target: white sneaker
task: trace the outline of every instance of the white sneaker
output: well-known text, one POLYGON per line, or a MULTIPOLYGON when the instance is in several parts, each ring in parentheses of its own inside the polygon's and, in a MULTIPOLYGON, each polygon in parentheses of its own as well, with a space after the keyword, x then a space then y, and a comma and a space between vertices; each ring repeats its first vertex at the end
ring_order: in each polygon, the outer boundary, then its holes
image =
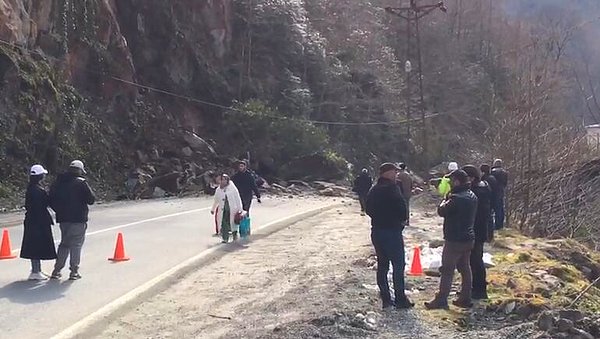
POLYGON ((41 281, 48 280, 48 277, 39 272, 37 273, 31 273, 28 279, 28 280, 33 281, 41 281))

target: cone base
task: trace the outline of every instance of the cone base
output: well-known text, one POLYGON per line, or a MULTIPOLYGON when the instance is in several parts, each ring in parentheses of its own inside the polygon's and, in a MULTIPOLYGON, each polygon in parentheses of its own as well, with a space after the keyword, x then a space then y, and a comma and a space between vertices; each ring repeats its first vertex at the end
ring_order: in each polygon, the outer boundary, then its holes
POLYGON ((0 260, 3 260, 14 259, 18 256, 15 255, 13 256, 6 256, 0 257, 0 260))
POLYGON ((108 258, 109 261, 117 262, 128 261, 131 259, 128 257, 124 257, 126 258, 108 258))

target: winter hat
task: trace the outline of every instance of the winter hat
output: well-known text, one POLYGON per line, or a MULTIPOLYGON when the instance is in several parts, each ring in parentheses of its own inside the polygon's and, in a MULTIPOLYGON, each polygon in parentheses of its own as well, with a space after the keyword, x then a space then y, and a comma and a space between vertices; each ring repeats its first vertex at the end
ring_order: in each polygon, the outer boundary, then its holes
POLYGON ((451 171, 455 171, 459 169, 458 163, 456 162, 450 162, 448 165, 448 170, 451 171))
POLYGON ((462 170, 466 172, 469 177, 472 177, 477 179, 478 180, 482 179, 481 178, 481 174, 479 170, 475 166, 471 165, 466 165, 462 167, 462 170))
POLYGON ((35 164, 37 165, 33 165, 30 170, 30 175, 33 176, 43 175, 48 174, 48 171, 41 165, 35 164))
POLYGON ((76 168, 81 170, 83 174, 85 174, 87 173, 84 167, 84 165, 82 161, 78 160, 73 160, 75 161, 72 161, 69 167, 72 168, 76 168))
POLYGON ((396 164, 390 163, 385 163, 381 165, 379 169, 379 173, 382 174, 393 170, 398 171, 399 169, 396 164))
POLYGON ((463 184, 468 182, 468 176, 466 172, 460 169, 459 169, 451 172, 448 176, 449 178, 453 178, 458 180, 463 184))

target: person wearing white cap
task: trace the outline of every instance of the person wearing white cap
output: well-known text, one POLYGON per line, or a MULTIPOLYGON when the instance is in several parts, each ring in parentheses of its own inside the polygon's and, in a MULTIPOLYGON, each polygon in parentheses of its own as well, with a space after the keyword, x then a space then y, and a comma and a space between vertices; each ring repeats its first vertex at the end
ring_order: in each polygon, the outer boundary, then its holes
POLYGON ((49 198, 48 194, 42 185, 43 180, 48 172, 42 165, 33 165, 30 170, 29 184, 26 192, 25 203, 26 213, 24 223, 24 232, 20 254, 20 258, 30 259, 32 269, 28 280, 47 280, 48 276, 43 273, 41 269, 41 260, 52 260, 57 258, 51 226, 54 224, 52 217, 48 211, 49 203, 49 198))
POLYGON ((85 235, 87 228, 89 209, 88 205, 95 204, 95 197, 90 187, 87 182, 82 176, 86 173, 83 162, 74 159, 71 163, 67 172, 58 176, 57 180, 52 186, 50 192, 50 203, 56 214, 57 221, 60 225, 61 233, 61 242, 58 248, 57 260, 51 278, 54 279, 60 279, 62 270, 66 264, 67 257, 70 257, 70 280, 80 280, 79 267, 82 247, 85 240, 85 235))

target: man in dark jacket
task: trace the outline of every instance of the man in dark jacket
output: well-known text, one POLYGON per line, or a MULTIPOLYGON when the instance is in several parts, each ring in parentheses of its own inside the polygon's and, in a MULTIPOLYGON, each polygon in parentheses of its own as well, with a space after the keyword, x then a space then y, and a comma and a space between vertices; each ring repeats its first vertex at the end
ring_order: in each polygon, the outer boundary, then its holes
POLYGON ((486 271, 483 259, 484 249, 484 243, 491 241, 488 230, 491 213, 491 198, 492 192, 488 183, 480 179, 480 172, 475 166, 467 165, 462 168, 467 174, 471 183, 471 189, 477 198, 477 211, 474 226, 475 240, 473 249, 471 252, 470 262, 473 279, 472 295, 472 299, 482 300, 488 298, 487 293, 486 271))
POLYGON ((372 186, 372 179, 368 173, 368 169, 364 168, 359 176, 355 179, 353 187, 354 192, 356 192, 358 196, 361 208, 362 216, 364 214, 366 207, 366 198, 368 193, 372 186))
POLYGON ((261 202, 260 192, 259 192, 254 176, 247 169, 247 163, 244 161, 240 161, 238 164, 238 172, 231 178, 238 189, 242 202, 242 206, 244 211, 248 212, 249 216, 253 195, 255 194, 259 203, 261 202))
POLYGON ((87 228, 88 216, 89 210, 88 205, 95 204, 95 197, 91 189, 86 180, 82 176, 87 173, 84 168, 84 164, 78 160, 72 161, 67 172, 58 176, 57 180, 52 186, 50 190, 50 205, 56 213, 56 220, 60 224, 61 234, 61 242, 58 248, 57 260, 51 278, 56 280, 61 278, 61 271, 64 267, 66 263, 67 257, 70 257, 70 280, 80 280, 79 267, 82 247, 85 240, 85 235, 87 228))
POLYGON ((493 207, 495 218, 495 229, 498 230, 502 229, 504 227, 505 215, 505 195, 506 189, 508 185, 508 173, 503 167, 503 161, 500 159, 495 159, 492 169, 491 174, 497 181, 497 191, 495 204, 493 207))
POLYGON ((414 305, 405 295, 404 271, 405 265, 405 254, 403 237, 402 233, 406 222, 406 208, 405 201, 396 182, 396 177, 399 171, 398 167, 391 163, 385 163, 380 166, 380 175, 376 185, 368 193, 366 201, 366 212, 371 218, 371 237, 377 256, 377 282, 382 300, 384 309, 394 306, 399 309, 414 307, 414 305), (390 261, 393 267, 393 280, 395 295, 395 303, 392 299, 389 290, 388 274, 390 261))
POLYGON ((494 224, 495 224, 493 212, 494 207, 496 203, 497 197, 498 187, 498 183, 495 177, 491 175, 491 166, 488 164, 481 164, 480 168, 482 176, 481 180, 487 182, 490 187, 492 193, 491 198, 490 204, 491 208, 490 213, 488 228, 488 237, 490 241, 493 239, 495 229, 494 224))
POLYGON ((445 243, 443 247, 440 286, 440 290, 432 301, 424 303, 427 309, 448 309, 448 297, 450 293, 455 269, 459 271, 462 280, 460 297, 452 303, 456 306, 466 308, 471 307, 472 274, 470 264, 470 255, 475 240, 474 225, 477 209, 477 198, 471 190, 467 174, 462 170, 456 170, 449 174, 452 187, 451 192, 438 208, 438 214, 444 218, 443 230, 445 243))

